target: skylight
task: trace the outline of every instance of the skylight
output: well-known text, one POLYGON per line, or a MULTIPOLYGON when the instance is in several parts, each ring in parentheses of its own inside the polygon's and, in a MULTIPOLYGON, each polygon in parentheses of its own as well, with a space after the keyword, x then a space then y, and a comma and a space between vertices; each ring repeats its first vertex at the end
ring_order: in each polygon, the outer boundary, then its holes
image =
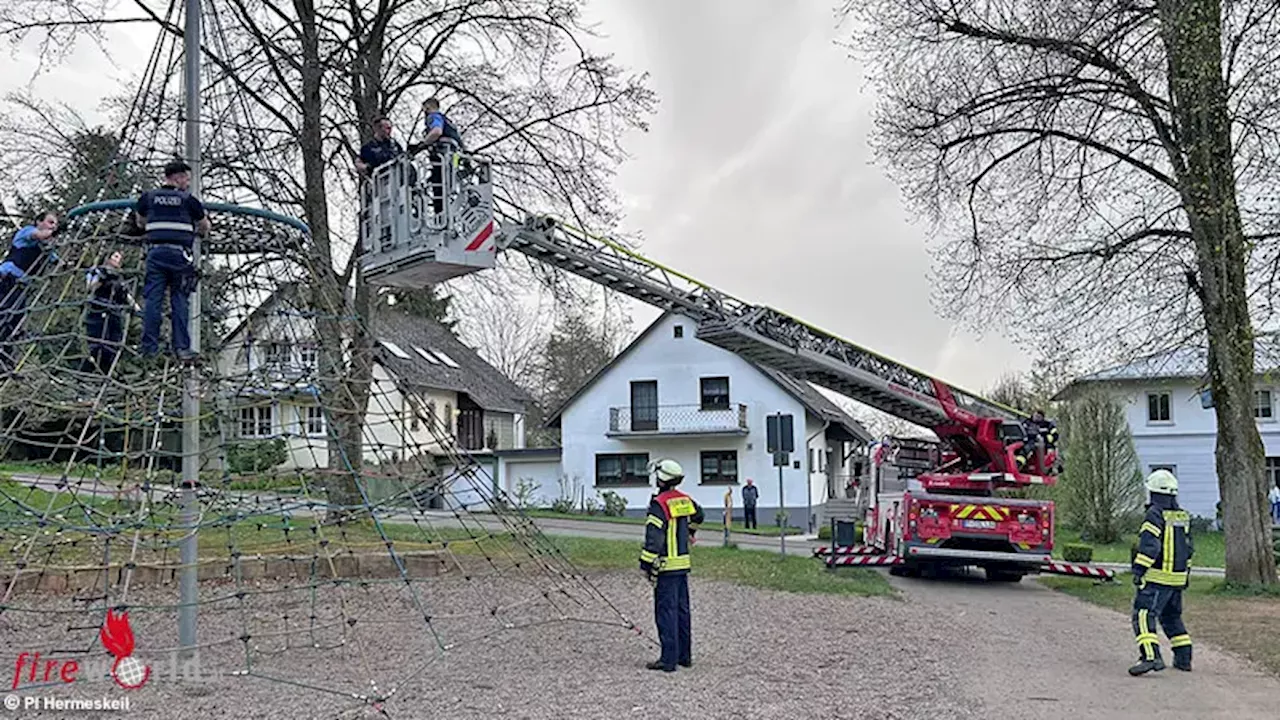
POLYGON ((450 357, 442 351, 438 350, 431 351, 442 361, 448 366, 452 368, 459 368, 460 366, 450 357))
POLYGON ((407 360, 411 357, 402 349, 398 345, 393 342, 382 340, 379 342, 394 355, 399 358, 407 360))
POLYGON ((414 345, 414 350, 424 359, 429 362, 437 365, 441 362, 435 358, 432 354, 414 345))

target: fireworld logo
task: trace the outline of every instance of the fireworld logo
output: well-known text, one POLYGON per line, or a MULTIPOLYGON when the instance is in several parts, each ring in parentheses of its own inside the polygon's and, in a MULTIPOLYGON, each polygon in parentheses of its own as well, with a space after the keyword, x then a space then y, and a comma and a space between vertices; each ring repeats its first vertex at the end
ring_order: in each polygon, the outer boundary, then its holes
POLYGON ((133 655, 134 643, 132 631, 128 621, 127 612, 117 616, 109 608, 104 625, 100 630, 100 637, 104 647, 115 659, 111 669, 111 675, 122 688, 133 689, 142 687, 149 679, 151 670, 133 655))
MULTIPOLYGON (((112 610, 108 610, 105 622, 98 633, 103 646, 114 659, 110 665, 109 674, 120 687, 130 690, 139 688, 146 684, 151 675, 151 668, 133 655, 134 639, 126 611, 118 615, 112 610)), ((17 657, 11 688, 15 690, 25 682, 29 684, 54 682, 73 683, 83 675, 84 679, 91 681, 102 678, 108 673, 105 663, 98 663, 88 659, 83 666, 76 660, 41 659, 40 653, 23 652, 17 657)))

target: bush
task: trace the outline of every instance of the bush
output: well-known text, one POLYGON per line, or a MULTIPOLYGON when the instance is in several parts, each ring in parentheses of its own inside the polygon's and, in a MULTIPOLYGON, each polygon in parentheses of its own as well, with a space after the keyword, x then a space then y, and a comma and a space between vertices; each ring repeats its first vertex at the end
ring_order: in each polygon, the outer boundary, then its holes
POLYGON ((1092 558, 1093 550, 1092 546, 1084 544, 1073 544, 1064 544, 1063 551, 1063 559, 1069 562, 1075 562, 1086 563, 1091 562, 1092 558))
POLYGON ((270 440, 235 444, 227 448, 226 459, 228 470, 235 474, 264 472, 284 463, 287 458, 287 446, 283 439, 277 438, 270 440))
POLYGON ((569 513, 573 512, 575 505, 573 498, 559 497, 551 503, 551 509, 556 512, 561 513, 569 513))
POLYGON ((520 477, 514 490, 514 497, 516 506, 522 509, 526 509, 532 506, 535 494, 540 489, 540 485, 530 478, 526 477, 520 477))
POLYGON ((818 535, 818 540, 830 540, 832 537, 831 525, 827 524, 819 528, 818 535))
POLYGON ((603 499, 603 511, 606 516, 610 516, 619 517, 624 515, 627 504, 626 499, 616 492, 611 490, 606 490, 601 494, 603 499))
POLYGON ((1215 524, 1215 519, 1204 516, 1192 516, 1190 522, 1190 529, 1193 534, 1202 534, 1212 532, 1215 524))

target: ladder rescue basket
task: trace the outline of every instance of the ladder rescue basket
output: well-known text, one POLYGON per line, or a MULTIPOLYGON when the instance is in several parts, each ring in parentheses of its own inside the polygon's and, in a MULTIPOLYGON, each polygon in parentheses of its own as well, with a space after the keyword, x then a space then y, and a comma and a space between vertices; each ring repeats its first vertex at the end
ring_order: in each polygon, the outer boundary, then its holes
POLYGON ((376 286, 420 288, 495 266, 498 230, 495 224, 491 168, 489 160, 451 150, 446 142, 445 151, 431 154, 423 163, 403 154, 375 169, 361 190, 360 231, 361 268, 366 281, 376 286))

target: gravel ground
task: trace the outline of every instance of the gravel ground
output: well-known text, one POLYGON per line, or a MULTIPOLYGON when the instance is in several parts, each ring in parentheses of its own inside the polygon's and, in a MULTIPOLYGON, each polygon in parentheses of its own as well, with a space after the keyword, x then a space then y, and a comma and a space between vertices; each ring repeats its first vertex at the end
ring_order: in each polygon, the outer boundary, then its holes
MULTIPOLYGON (((349 628, 346 647, 314 649, 309 634, 267 635, 310 621, 311 593, 295 589, 202 608, 201 642, 229 641, 202 649, 201 664, 205 673, 244 669, 244 644, 235 638, 247 629, 254 637, 253 669, 261 674, 348 692, 396 689, 383 708, 391 718, 777 718, 1104 718, 1275 718, 1280 683, 1223 654, 1198 646, 1195 674, 1170 671, 1135 680, 1123 673, 1134 653, 1125 617, 1046 590, 1029 581, 1016 585, 895 579, 905 599, 836 597, 769 592, 697 579, 692 582, 695 666, 670 675, 642 669, 654 656, 650 586, 636 573, 593 574, 595 585, 640 626, 643 636, 615 624, 618 618, 578 593, 579 607, 568 596, 541 595, 550 585, 521 582, 513 577, 431 579, 415 587, 434 615, 430 626, 450 648, 440 653, 434 635, 402 586, 317 590, 317 623, 349 628), (553 622, 564 613, 594 622, 553 622), (499 621, 524 626, 502 630, 499 621), (494 597, 504 606, 491 615, 494 597)), ((131 614, 139 657, 153 665, 153 678, 143 689, 129 692, 131 718, 321 718, 378 716, 375 710, 346 696, 253 677, 223 677, 177 684, 162 657, 175 640, 173 613, 138 609, 131 614)), ((94 631, 67 632, 68 618, 7 612, 0 647, 41 652, 90 642, 94 631)), ((30 696, 121 697, 125 692, 108 683, 25 690, 30 696)), ((173 589, 147 589, 131 602, 172 602, 173 589)), ((113 713, 0 713, 6 717, 109 717, 113 713)), ((341 636, 337 627, 316 632, 315 642, 331 645, 341 636)), ((201 589, 208 597, 234 592, 234 585, 209 585, 201 589)), ((4 681, 12 677, 12 660, 5 657, 4 681)), ((59 599, 43 598, 42 606, 58 606, 59 599)), ((282 589, 277 581, 254 589, 282 589)))

